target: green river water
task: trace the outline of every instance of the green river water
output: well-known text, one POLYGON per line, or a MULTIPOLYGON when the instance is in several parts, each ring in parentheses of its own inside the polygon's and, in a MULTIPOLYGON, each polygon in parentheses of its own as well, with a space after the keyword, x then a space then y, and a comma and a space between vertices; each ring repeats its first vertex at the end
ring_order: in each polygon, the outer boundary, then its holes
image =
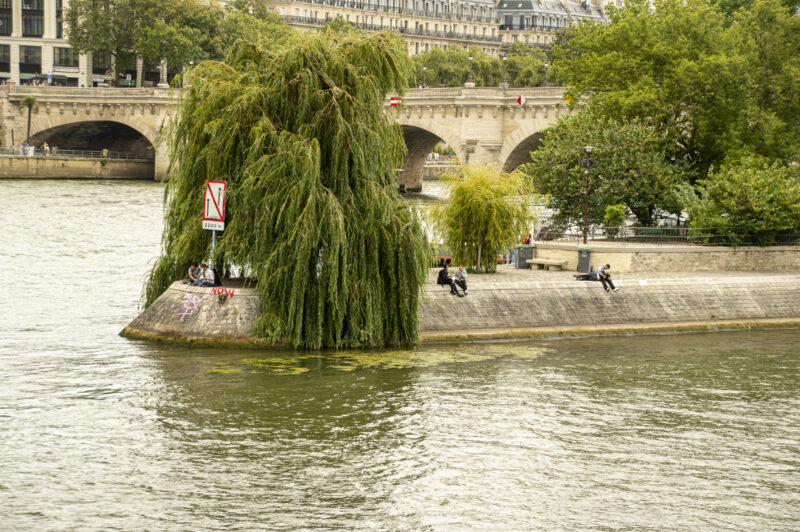
POLYGON ((0 530, 800 530, 800 332, 794 329, 423 347, 413 351, 369 353, 286 353, 189 348, 133 341, 117 335, 135 316, 144 277, 160 246, 162 186, 150 183, 81 181, 3 181, 6 203, 0 214, 5 296, 0 321, 0 530))

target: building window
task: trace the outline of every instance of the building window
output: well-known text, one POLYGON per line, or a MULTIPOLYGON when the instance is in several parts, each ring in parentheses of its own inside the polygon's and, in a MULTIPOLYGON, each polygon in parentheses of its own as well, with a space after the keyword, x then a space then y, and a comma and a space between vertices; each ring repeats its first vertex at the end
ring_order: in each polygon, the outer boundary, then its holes
POLYGON ((53 64, 55 66, 78 67, 78 58, 73 54, 73 50, 71 48, 61 47, 54 47, 53 52, 54 53, 53 64))
POLYGON ((56 0, 56 29, 57 33, 56 37, 62 40, 63 36, 63 0, 56 0))
POLYGON ((43 37, 44 21, 43 8, 44 0, 23 0, 22 5, 22 29, 23 37, 43 37))
POLYGON ((93 53, 92 56, 92 70, 93 74, 104 75, 111 70, 111 57, 110 53, 93 53))
POLYGON ((0 0, 0 36, 10 36, 12 32, 13 19, 12 12, 12 0, 0 0))
POLYGON ((0 45, 0 72, 10 72, 10 45, 0 45))
POLYGON ((21 73, 41 74, 41 47, 37 46, 19 46, 20 56, 19 68, 21 73))

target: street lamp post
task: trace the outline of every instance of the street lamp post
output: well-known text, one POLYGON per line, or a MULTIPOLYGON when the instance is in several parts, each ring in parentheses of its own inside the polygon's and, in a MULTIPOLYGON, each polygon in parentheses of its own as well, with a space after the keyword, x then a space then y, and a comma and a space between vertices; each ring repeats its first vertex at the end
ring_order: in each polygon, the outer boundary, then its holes
POLYGON ((474 87, 475 85, 474 81, 473 80, 473 56, 469 54, 469 73, 467 81, 465 84, 465 87, 474 87))
POLYGON ((423 66, 422 68, 423 70, 423 83, 422 85, 424 89, 426 86, 426 76, 427 66, 423 66))
POLYGON ((548 85, 548 69, 549 65, 546 61, 544 64, 544 87, 547 87, 548 85))
POLYGON ((500 88, 508 88, 509 86, 508 81, 507 83, 506 68, 506 55, 502 55, 502 80, 500 84, 500 88))
POLYGON ((162 39, 161 42, 161 50, 160 71, 160 77, 159 82, 157 85, 158 88, 168 88, 169 86, 167 79, 167 70, 166 59, 164 56, 164 48, 166 41, 162 39))
POLYGON ((583 244, 587 244, 588 222, 589 189, 590 183, 590 168, 596 164, 596 160, 590 157, 595 148, 591 146, 587 146, 582 148, 586 157, 581 160, 581 165, 584 169, 585 173, 585 196, 584 201, 585 205, 583 231, 583 244))

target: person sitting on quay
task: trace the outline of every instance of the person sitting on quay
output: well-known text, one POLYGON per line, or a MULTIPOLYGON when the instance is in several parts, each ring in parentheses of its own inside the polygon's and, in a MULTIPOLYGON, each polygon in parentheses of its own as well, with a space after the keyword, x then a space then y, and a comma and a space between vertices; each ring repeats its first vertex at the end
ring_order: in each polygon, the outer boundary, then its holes
POLYGON ((199 279, 195 280, 195 285, 200 286, 208 286, 212 287, 215 286, 215 279, 214 272, 203 262, 200 267, 201 271, 199 279))
POLYGON ((448 273, 448 266, 445 262, 443 269, 439 272, 437 280, 437 284, 442 285, 446 285, 450 286, 450 292, 452 295, 456 295, 463 298, 463 294, 459 293, 452 276, 448 273))
POLYGON ((463 289, 464 295, 468 295, 467 284, 467 272, 462 264, 460 265, 458 270, 455 276, 454 283, 459 286, 463 289))
POLYGON ((611 269, 610 264, 606 264, 598 267, 596 272, 592 272, 584 274, 575 274, 574 276, 577 280, 588 281, 601 281, 605 290, 608 292, 613 290, 615 292, 621 289, 615 286, 611 280, 611 274, 607 271, 611 269))
POLYGON ((192 262, 189 267, 187 272, 189 281, 188 280, 188 284, 196 284, 200 278, 202 271, 198 266, 196 262, 192 262))

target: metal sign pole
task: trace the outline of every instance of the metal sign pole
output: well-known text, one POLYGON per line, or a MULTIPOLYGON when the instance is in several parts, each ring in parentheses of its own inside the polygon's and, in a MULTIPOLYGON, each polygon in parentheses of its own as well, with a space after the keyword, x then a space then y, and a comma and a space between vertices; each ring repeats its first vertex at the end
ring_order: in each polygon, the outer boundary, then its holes
POLYGON ((213 269, 214 265, 215 246, 216 244, 216 230, 212 230, 211 252, 210 260, 212 269, 213 269))

